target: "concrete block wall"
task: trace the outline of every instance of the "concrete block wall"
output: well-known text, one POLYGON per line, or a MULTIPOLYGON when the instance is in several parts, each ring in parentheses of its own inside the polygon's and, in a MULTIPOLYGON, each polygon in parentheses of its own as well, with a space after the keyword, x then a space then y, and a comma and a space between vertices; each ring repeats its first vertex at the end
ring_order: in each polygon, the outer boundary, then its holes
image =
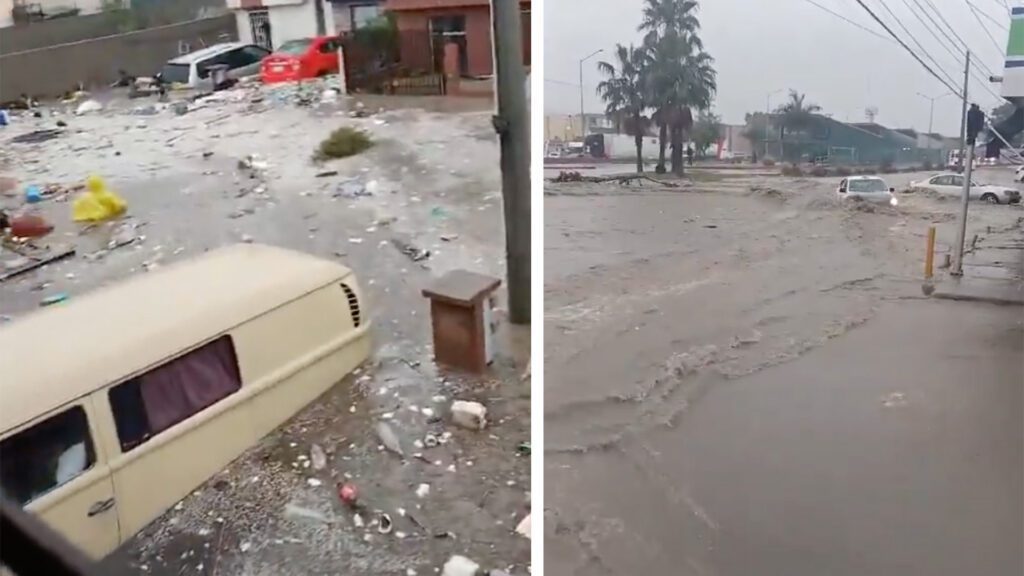
POLYGON ((186 42, 193 48, 238 38, 234 16, 225 16, 148 29, 136 32, 63 44, 0 56, 0 101, 13 100, 23 93, 44 98, 58 96, 80 82, 90 86, 106 85, 117 79, 117 71, 122 68, 135 75, 149 75, 158 72, 167 60, 178 55, 179 42, 186 42))

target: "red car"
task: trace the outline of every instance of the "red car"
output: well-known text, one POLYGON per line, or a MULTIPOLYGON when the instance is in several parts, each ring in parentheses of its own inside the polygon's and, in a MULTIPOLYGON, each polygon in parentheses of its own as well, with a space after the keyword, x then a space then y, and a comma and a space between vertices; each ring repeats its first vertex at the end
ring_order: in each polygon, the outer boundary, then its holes
POLYGON ((301 80, 337 73, 339 69, 339 61, 338 50, 340 45, 337 37, 329 36, 292 40, 284 43, 261 63, 261 78, 264 83, 272 83, 301 80))

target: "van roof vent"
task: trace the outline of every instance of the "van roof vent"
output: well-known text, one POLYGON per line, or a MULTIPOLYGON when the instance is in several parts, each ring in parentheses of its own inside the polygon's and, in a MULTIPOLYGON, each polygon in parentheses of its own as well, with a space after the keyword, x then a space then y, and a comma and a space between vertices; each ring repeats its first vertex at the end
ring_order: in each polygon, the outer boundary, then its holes
POLYGON ((340 283, 341 287, 343 290, 347 299, 354 327, 359 327, 361 324, 361 313, 359 301, 357 296, 350 286, 344 283, 340 283))

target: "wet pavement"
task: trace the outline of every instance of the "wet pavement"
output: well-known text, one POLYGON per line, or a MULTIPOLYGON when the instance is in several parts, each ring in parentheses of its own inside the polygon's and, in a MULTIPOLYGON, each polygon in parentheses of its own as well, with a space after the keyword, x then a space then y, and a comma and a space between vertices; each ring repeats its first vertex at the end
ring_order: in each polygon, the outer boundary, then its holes
MULTIPOLYGON (((1019 574, 1024 570, 1024 460, 1024 309, 926 299, 921 290, 927 227, 937 226, 939 262, 954 241, 957 201, 903 193, 898 208, 840 203, 833 197, 838 178, 798 179, 737 174, 677 190, 586 184, 547 184, 545 203, 545 509, 546 575, 656 574, 707 575, 1019 574)), ((999 230, 1023 239, 1021 207, 972 204, 968 236, 999 230)), ((898 174, 885 177, 899 191, 925 174, 898 174)), ((986 180, 1009 180, 1013 173, 991 172, 986 180)))
MULTIPOLYGON (((529 328, 502 326, 496 363, 484 378, 438 370, 432 361, 428 304, 419 291, 448 270, 464 268, 502 278, 505 271, 497 143, 487 107, 475 100, 367 99, 364 118, 351 118, 356 101, 298 106, 286 88, 279 91, 234 91, 180 116, 152 101, 109 100, 106 110, 82 116, 61 115, 70 127, 59 137, 42 143, 4 146, 0 173, 20 180, 16 196, 0 197, 4 208, 44 214, 57 228, 43 243, 76 246, 78 255, 0 284, 0 312, 11 327, 48 295, 67 292, 71 301, 83 293, 229 243, 248 241, 278 245, 336 260, 352 268, 360 280, 374 324, 375 351, 363 367, 261 442, 106 560, 103 567, 108 574, 430 574, 453 554, 466 555, 485 567, 527 573, 530 541, 513 531, 529 510, 530 458, 518 449, 530 436, 529 383, 519 379, 529 357, 529 328), (24 185, 57 183, 70 187, 95 172, 129 203, 125 219, 88 228, 71 223, 71 195, 26 207, 19 196, 24 185), (376 145, 359 156, 315 166, 310 159, 318 142, 340 125, 367 130, 376 145), (476 400, 488 407, 489 428, 475 433, 452 426, 447 411, 453 399, 476 400), (360 489, 364 528, 339 500, 335 485, 350 481, 360 489), (405 458, 383 450, 375 426, 386 421, 404 446, 405 458), (313 444, 328 454, 323 470, 309 468, 313 444), (397 247, 410 245, 431 254, 416 263, 397 247), (395 521, 391 534, 378 533, 378 510, 395 521), (422 446, 428 432, 446 440, 435 448, 422 446), (238 164, 255 154, 256 171, 238 164), (416 495, 421 483, 429 486, 429 494, 416 495), (132 241, 112 250, 109 244, 132 241)), ((58 118, 18 118, 3 134, 4 138, 53 125, 58 118)))

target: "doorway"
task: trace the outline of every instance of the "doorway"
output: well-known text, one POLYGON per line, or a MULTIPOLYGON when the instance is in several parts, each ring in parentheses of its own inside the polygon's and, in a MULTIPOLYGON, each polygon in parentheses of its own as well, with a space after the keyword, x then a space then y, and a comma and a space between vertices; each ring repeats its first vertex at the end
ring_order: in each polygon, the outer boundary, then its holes
POLYGON ((269 14, 267 10, 253 10, 248 12, 248 16, 253 43, 272 51, 273 47, 269 14))
POLYGON ((444 53, 444 46, 450 42, 454 42, 458 47, 458 63, 460 76, 465 76, 469 73, 466 31, 466 19, 464 15, 456 15, 452 16, 439 16, 430 18, 429 24, 432 51, 435 55, 444 53))

